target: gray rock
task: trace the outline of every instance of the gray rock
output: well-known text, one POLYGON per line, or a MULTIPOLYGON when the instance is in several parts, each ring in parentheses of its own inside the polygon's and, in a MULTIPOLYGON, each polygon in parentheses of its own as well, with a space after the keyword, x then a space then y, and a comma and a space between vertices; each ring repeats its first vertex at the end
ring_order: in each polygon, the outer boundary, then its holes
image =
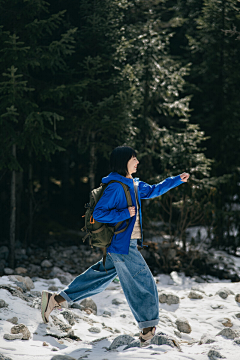
POLYGON ((18 286, 21 290, 22 288, 23 292, 27 292, 28 289, 27 288, 25 284, 25 283, 17 281, 15 282, 16 286, 18 286))
POLYGON ((0 360, 12 360, 12 358, 7 357, 4 355, 0 353, 0 360))
POLYGON ((0 308, 4 308, 9 306, 8 305, 3 299, 0 299, 0 308))
POLYGON ((234 341, 235 344, 240 345, 240 338, 235 338, 234 341))
POLYGON ((159 295, 159 302, 162 303, 167 303, 168 305, 177 304, 181 301, 180 300, 178 296, 171 293, 161 292, 159 295))
POLYGON ((217 296, 218 294, 221 298, 225 299, 230 295, 234 295, 234 293, 230 290, 227 288, 223 288, 219 290, 218 290, 216 294, 217 296))
POLYGON ((119 347, 123 345, 128 345, 134 340, 135 340, 132 336, 128 335, 121 335, 117 337, 116 337, 112 343, 111 344, 109 348, 109 350, 117 349, 119 347))
POLYGON ((126 346, 123 350, 126 350, 133 347, 139 347, 140 349, 141 346, 139 338, 138 340, 134 340, 126 346))
MULTIPOLYGON (((27 290, 25 291, 29 290, 27 291, 34 289, 35 287, 33 282, 31 278, 27 276, 25 277, 24 277, 20 275, 13 275, 9 276, 9 278, 10 280, 15 282, 17 285, 18 281, 19 283, 23 283, 26 287, 27 290)), ((18 286, 22 288, 22 287, 18 285, 18 286)))
POLYGON ((23 334, 4 334, 3 338, 7 340, 10 340, 23 339, 23 334))
POLYGON ((182 338, 182 337, 181 333, 177 330, 174 330, 174 334, 180 338, 182 338))
POLYGON ((107 311, 104 311, 103 314, 104 315, 110 316, 111 318, 111 312, 107 311))
POLYGON ((97 327, 92 327, 88 329, 89 332, 96 333, 100 333, 101 331, 101 329, 97 327))
POLYGON ((189 296, 188 294, 188 298, 193 299, 202 299, 203 297, 203 295, 199 293, 198 293, 195 291, 190 291, 189 296))
POLYGON ((204 295, 205 293, 205 291, 198 286, 193 286, 192 285, 191 290, 203 293, 204 295))
POLYGON ((191 333, 192 330, 190 325, 188 321, 184 318, 180 318, 176 320, 177 329, 181 332, 183 333, 187 333, 187 334, 191 333))
POLYGON ((120 317, 125 318, 126 318, 126 315, 125 314, 121 314, 120 317))
POLYGON ((75 360, 77 359, 70 356, 66 355, 56 355, 52 357, 51 360, 75 360))
POLYGON ((232 339, 232 340, 236 338, 238 335, 238 333, 230 328, 226 328, 222 330, 216 335, 218 336, 220 335, 228 339, 232 339))
POLYGON ((73 303, 70 307, 72 308, 82 310, 80 311, 84 310, 84 306, 80 305, 76 303, 73 303))
POLYGON ((75 322, 73 314, 72 315, 71 311, 68 311, 66 310, 61 313, 66 320, 68 321, 71 326, 75 325, 75 322))
POLYGON ((208 353, 208 356, 210 360, 215 360, 219 358, 226 358, 220 354, 221 353, 215 350, 211 349, 208 353))
POLYGON ((49 260, 45 259, 47 260, 43 260, 41 264, 41 267, 49 268, 52 267, 52 264, 49 260))
POLYGON ((19 274, 17 275, 24 274, 27 272, 27 269, 23 267, 19 267, 15 268, 15 273, 19 274))
POLYGON ((7 275, 12 275, 14 272, 14 270, 10 268, 6 267, 5 269, 4 267, 4 273, 7 275))
POLYGON ((212 337, 207 334, 203 334, 199 342, 199 345, 206 344, 210 344, 216 342, 216 340, 212 337))
POLYGON ((80 306, 81 304, 84 308, 85 309, 89 308, 93 310, 95 313, 96 315, 97 313, 97 306, 95 302, 89 297, 90 298, 87 298, 81 301, 80 306))
POLYGON ((240 303, 240 294, 236 294, 235 299, 236 302, 240 303))
POLYGON ((64 271, 60 268, 56 266, 55 265, 51 271, 50 276, 54 278, 55 277, 59 277, 57 276, 61 274, 64 275, 64 271))
POLYGON ((31 334, 29 330, 26 325, 22 324, 18 324, 20 325, 16 325, 11 328, 11 333, 14 334, 20 334, 20 332, 23 336, 22 339, 25 340, 29 340, 31 336, 31 334))
POLYGON ((239 318, 240 318, 240 313, 235 314, 236 317, 239 318))
POLYGON ((7 319, 7 321, 15 325, 17 325, 18 321, 18 318, 16 317, 12 317, 14 318, 7 319))
POLYGON ((171 347, 175 347, 173 340, 172 340, 165 335, 156 335, 151 339, 150 343, 152 344, 159 345, 169 345, 171 347))
POLYGON ((57 275, 57 278, 63 283, 61 284, 67 285, 72 282, 73 278, 73 277, 70 273, 66 272, 63 274, 61 274, 57 275))
POLYGON ((49 291, 53 291, 54 292, 58 291, 58 287, 53 285, 51 285, 48 289, 49 291))
POLYGON ((124 301, 122 301, 118 299, 113 299, 112 302, 112 304, 117 305, 124 304, 124 301))
POLYGON ((51 317, 55 326, 59 327, 60 330, 66 332, 70 331, 72 329, 70 325, 65 324, 62 320, 58 319, 57 316, 51 314, 51 317))

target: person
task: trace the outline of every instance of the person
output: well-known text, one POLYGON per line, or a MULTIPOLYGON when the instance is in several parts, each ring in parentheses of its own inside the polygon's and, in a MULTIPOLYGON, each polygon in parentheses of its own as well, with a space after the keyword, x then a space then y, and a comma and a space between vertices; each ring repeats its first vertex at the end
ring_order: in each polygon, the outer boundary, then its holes
POLYGON ((141 200, 154 198, 187 181, 190 175, 186 173, 173 177, 170 177, 155 185, 150 185, 131 176, 137 172, 137 167, 139 163, 135 150, 128 146, 119 146, 112 151, 110 158, 111 173, 102 179, 102 183, 106 184, 113 180, 120 181, 128 185, 130 192, 133 206, 128 207, 126 197, 122 185, 116 182, 109 184, 104 191, 102 196, 96 205, 93 214, 93 218, 102 223, 106 223, 111 226, 115 226, 118 222, 123 221, 119 229, 126 227, 126 220, 129 219, 128 226, 126 230, 113 236, 111 244, 107 249, 107 256, 104 268, 102 259, 74 279, 64 290, 57 294, 51 293, 45 290, 42 293, 41 312, 44 323, 48 322, 51 311, 60 305, 62 301, 75 302, 99 293, 103 290, 118 276, 127 301, 141 331, 140 338, 141 343, 148 342, 154 336, 159 319, 159 302, 157 289, 155 281, 149 268, 138 249, 138 245, 142 246, 143 237, 142 224, 141 200))

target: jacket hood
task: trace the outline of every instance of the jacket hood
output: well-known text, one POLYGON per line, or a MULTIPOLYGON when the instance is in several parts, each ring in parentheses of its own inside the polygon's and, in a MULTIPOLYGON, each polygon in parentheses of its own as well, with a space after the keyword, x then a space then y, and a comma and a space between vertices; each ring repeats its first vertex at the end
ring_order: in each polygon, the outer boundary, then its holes
MULTIPOLYGON (((132 179, 127 178, 121 175, 116 172, 111 172, 109 175, 103 178, 102 179, 102 183, 106 184, 113 180, 118 181, 120 181, 125 184, 129 186, 129 187, 133 186, 133 182, 132 179)), ((140 179, 136 178, 135 177, 134 181, 138 181, 140 179)))

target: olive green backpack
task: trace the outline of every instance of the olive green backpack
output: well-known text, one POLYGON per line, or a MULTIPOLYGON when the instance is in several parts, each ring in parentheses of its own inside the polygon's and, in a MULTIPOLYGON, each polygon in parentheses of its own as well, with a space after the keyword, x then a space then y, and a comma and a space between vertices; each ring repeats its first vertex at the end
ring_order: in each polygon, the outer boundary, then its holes
POLYGON ((106 189, 109 184, 116 182, 121 184, 124 190, 126 196, 128 207, 132 207, 132 202, 129 187, 125 184, 119 181, 112 180, 107 184, 100 184, 100 187, 92 190, 90 194, 90 202, 85 205, 86 211, 84 216, 85 218, 85 226, 80 230, 87 232, 83 239, 83 243, 89 236, 89 244, 93 247, 97 247, 102 248, 103 252, 103 264, 105 268, 106 253, 106 249, 111 243, 114 234, 115 235, 124 232, 127 228, 129 224, 129 219, 126 220, 126 226, 122 229, 118 231, 117 230, 123 222, 123 221, 118 222, 114 227, 110 226, 107 224, 96 221, 93 217, 93 212, 97 203, 100 199, 103 194, 104 190, 106 189))

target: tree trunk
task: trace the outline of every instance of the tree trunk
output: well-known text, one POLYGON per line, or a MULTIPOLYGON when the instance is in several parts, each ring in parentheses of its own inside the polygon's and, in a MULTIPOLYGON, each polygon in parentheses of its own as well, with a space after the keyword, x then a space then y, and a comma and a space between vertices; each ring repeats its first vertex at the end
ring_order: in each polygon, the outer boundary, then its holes
POLYGON ((91 134, 90 152, 90 163, 89 172, 90 186, 90 190, 94 189, 95 187, 95 166, 96 162, 95 147, 95 134, 93 131, 91 134))
POLYGON ((69 203, 69 198, 70 194, 69 189, 69 155, 68 151, 65 151, 62 158, 63 163, 62 180, 62 188, 64 203, 67 207, 69 203))
POLYGON ((27 240, 25 246, 26 249, 27 247, 27 245, 32 243, 32 238, 33 220, 33 180, 32 175, 33 171, 32 166, 32 159, 30 154, 29 172, 29 228, 27 240))
MULTIPOLYGON (((9 264, 11 268, 14 268, 15 256, 15 241, 16 221, 16 171, 14 170, 12 171, 11 182, 11 188, 10 207, 11 207, 10 212, 10 259, 9 264)), ((15 159, 16 157, 16 144, 13 144, 12 149, 12 154, 15 159)))

